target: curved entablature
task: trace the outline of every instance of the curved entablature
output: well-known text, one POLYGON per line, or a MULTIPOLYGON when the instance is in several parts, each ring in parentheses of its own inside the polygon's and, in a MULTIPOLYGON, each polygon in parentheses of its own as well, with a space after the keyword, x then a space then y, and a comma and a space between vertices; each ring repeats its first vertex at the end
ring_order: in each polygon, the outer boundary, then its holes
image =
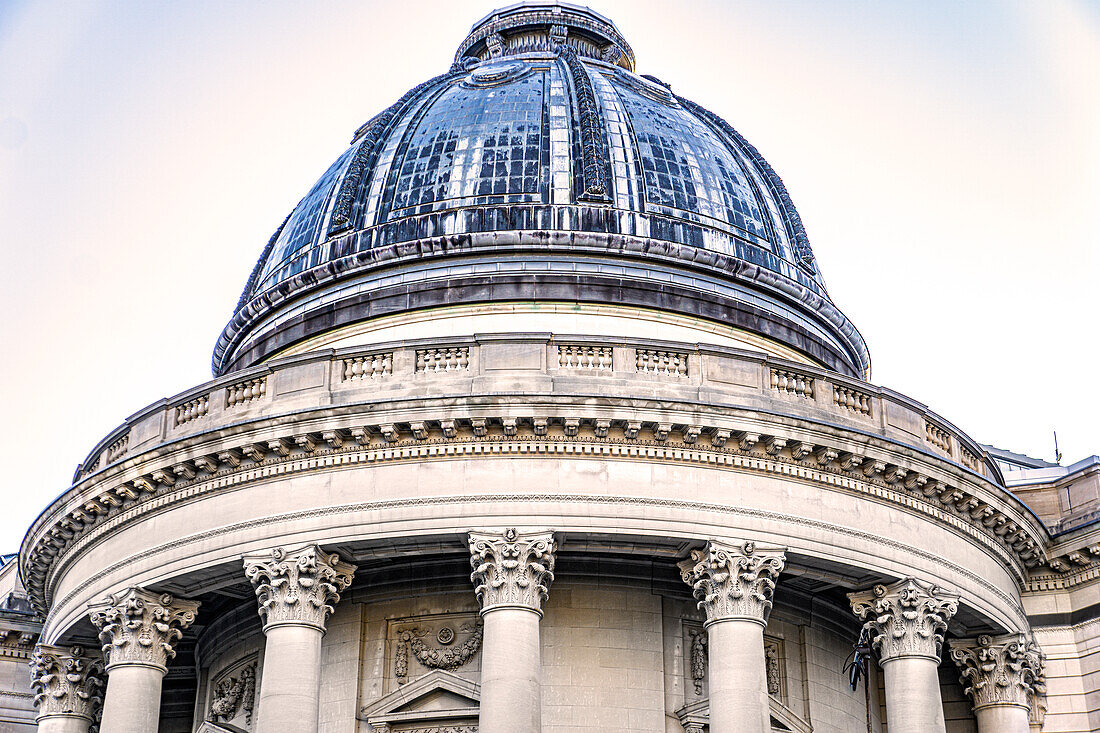
MULTIPOLYGON (((377 469, 443 461, 536 460, 560 463, 552 475, 573 475, 567 465, 590 456, 615 465, 659 465, 691 482, 732 473, 760 483, 760 495, 732 498, 719 486, 706 496, 664 495, 647 480, 633 496, 627 481, 590 500, 564 485, 535 497, 559 519, 570 505, 590 517, 605 511, 618 518, 639 510, 628 531, 669 535, 665 520, 647 520, 654 497, 667 509, 708 517, 719 526, 737 526, 766 511, 795 528, 784 541, 812 554, 823 532, 856 539, 868 547, 846 561, 874 565, 872 544, 887 540, 940 569, 957 585, 964 581, 988 596, 1006 595, 981 613, 1012 607, 1012 591, 1024 583, 1029 568, 1042 565, 1046 531, 1027 508, 1001 487, 999 474, 977 445, 922 406, 885 390, 807 365, 734 350, 668 342, 528 334, 398 343, 289 358, 213 381, 142 411, 96 449, 72 488, 43 513, 24 539, 20 569, 40 610, 70 603, 84 554, 148 517, 187 511, 184 506, 279 479, 305 486, 317 472, 377 469), (943 539, 938 553, 929 553, 888 528, 914 525, 882 518, 882 529, 856 533, 836 516, 775 512, 781 500, 790 507, 835 505, 847 515, 900 512, 943 539), (999 590, 983 586, 983 575, 1004 577, 999 590), (809 497, 823 490, 836 499, 822 504, 809 497), (791 504, 790 492, 812 492, 791 504), (767 498, 775 489, 786 499, 767 498)), ((458 522, 468 526, 476 506, 532 499, 530 492, 502 486, 444 492, 458 522)), ((380 497, 353 511, 385 512, 424 497, 380 497)), ((877 567, 884 576, 901 575, 897 568, 877 567)), ((340 501, 318 495, 336 513, 340 501)))

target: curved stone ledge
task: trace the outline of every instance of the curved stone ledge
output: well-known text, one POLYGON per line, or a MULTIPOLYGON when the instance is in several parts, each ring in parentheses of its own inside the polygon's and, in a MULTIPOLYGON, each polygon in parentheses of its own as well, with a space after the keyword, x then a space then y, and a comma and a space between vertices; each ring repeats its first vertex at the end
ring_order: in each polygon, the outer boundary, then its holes
POLYGON ((530 334, 383 344, 367 349, 318 352, 233 374, 147 408, 101 442, 85 465, 101 464, 42 514, 23 543, 23 573, 40 607, 51 597, 50 586, 70 557, 133 513, 168 506, 183 492, 209 490, 267 470, 284 472, 303 460, 307 470, 348 462, 351 456, 371 454, 389 460, 437 460, 486 451, 522 456, 539 453, 682 462, 772 473, 868 497, 938 521, 998 558, 1024 583, 1025 568, 1041 564, 1045 530, 1024 506, 997 484, 998 474, 973 442, 918 404, 890 392, 819 369, 736 350, 666 342, 530 334))

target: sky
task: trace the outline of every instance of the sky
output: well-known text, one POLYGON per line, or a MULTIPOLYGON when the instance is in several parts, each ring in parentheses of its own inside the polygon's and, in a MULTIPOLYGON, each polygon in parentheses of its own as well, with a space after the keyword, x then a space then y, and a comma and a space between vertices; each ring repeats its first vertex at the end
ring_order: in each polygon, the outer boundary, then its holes
MULTIPOLYGON (((1100 383, 1097 294, 1100 278, 1100 6, 1096 0, 896 0, 770 0, 704 1, 600 0, 590 6, 614 20, 635 51, 638 72, 653 74, 729 120, 778 170, 797 204, 832 298, 860 330, 870 347, 874 381, 922 402, 979 441, 1051 460, 1055 429, 1067 464, 1100 451, 1100 383)), ((212 347, 266 241, 292 207, 347 145, 353 130, 413 86, 445 70, 472 23, 501 2, 305 0, 0 0, 0 445, 0 552, 15 551, 33 518, 70 484, 74 469, 102 437, 144 406, 209 379, 212 347)))

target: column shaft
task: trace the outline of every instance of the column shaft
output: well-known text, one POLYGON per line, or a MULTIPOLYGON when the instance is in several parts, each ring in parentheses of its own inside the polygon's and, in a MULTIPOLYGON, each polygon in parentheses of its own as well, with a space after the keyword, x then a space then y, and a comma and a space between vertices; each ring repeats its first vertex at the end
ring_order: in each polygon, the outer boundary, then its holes
POLYGON ((118 664, 108 669, 108 682, 100 729, 101 733, 158 733, 161 693, 164 670, 145 665, 118 664))
POLYGON ((710 731, 714 733, 769 733, 771 729, 770 720, 770 705, 767 691, 766 668, 762 625, 751 621, 739 620, 720 620, 708 625, 708 668, 710 731))
POLYGON ((70 716, 62 716, 58 715, 45 717, 38 720, 37 729, 38 733, 88 733, 90 727, 91 721, 85 718, 70 716))
POLYGON ((1029 713, 1028 709, 1015 705, 997 705, 976 709, 975 714, 977 721, 978 733, 1030 733, 1029 713))
POLYGON ((898 657, 882 662, 886 694, 887 722, 891 733, 946 733, 937 664, 934 660, 922 657, 898 657))
POLYGON ((298 733, 315 733, 318 729, 322 632, 317 627, 285 624, 267 629, 261 682, 257 706, 256 733, 282 733, 289 730, 298 733))
POLYGON ((515 608, 498 608, 485 613, 483 617, 484 629, 482 652, 480 733, 537 733, 541 728, 540 651, 540 614, 534 610, 515 608))

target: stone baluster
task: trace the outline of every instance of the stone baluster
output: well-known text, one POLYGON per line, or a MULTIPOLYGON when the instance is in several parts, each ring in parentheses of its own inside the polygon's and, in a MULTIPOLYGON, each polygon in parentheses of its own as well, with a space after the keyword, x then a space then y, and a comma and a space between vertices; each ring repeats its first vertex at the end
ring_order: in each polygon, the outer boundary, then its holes
POLYGON ((90 657, 82 647, 57 647, 38 644, 31 658, 32 680, 39 733, 87 733, 102 707, 103 664, 99 654, 90 657))
POLYGON ((473 571, 471 575, 483 620, 481 699, 479 733, 538 733, 541 729, 540 650, 540 626, 542 602, 547 598, 555 562, 556 542, 551 532, 521 533, 512 527, 502 532, 470 532, 468 539, 473 571))
POLYGON ((961 670, 961 682, 972 701, 979 733, 1029 733, 1029 717, 1033 699, 1044 691, 1044 656, 1034 641, 1021 634, 996 637, 985 635, 972 639, 952 640, 951 645, 951 656, 961 670))
POLYGON ((785 564, 783 548, 759 546, 749 541, 739 545, 711 540, 704 549, 692 551, 691 557, 679 564, 683 580, 690 585, 707 617, 705 624, 708 637, 709 730, 713 733, 769 733, 771 725, 763 633, 771 606, 776 581, 785 564))
POLYGON ((327 618, 340 598, 339 594, 351 584, 356 567, 313 544, 294 549, 277 548, 243 558, 245 572, 257 595, 266 641, 257 708, 256 733, 281 733, 288 730, 297 733, 316 733, 318 725, 321 667, 321 643, 327 618))
POLYGON ((162 683, 169 660, 175 656, 174 647, 184 630, 194 622, 200 603, 176 598, 169 594, 156 594, 139 587, 134 587, 109 597, 103 602, 89 606, 91 622, 98 628, 106 662, 107 686, 100 733, 157 733, 159 722, 162 683))
POLYGON ((891 733, 946 733, 938 673, 941 647, 948 622, 957 611, 959 596, 919 580, 907 578, 890 585, 876 585, 872 590, 848 594, 853 610, 871 633, 873 647, 877 653, 884 675, 887 719, 891 733))

